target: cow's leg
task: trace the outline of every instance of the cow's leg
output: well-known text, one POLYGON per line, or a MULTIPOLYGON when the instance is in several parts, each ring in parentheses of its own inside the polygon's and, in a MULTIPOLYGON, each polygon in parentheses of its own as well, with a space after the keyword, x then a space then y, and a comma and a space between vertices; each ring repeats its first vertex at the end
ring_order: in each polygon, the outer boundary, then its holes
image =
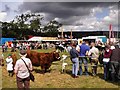
POLYGON ((44 66, 41 66, 42 72, 42 74, 45 74, 45 70, 44 66))
POLYGON ((45 66, 44 72, 46 73, 48 68, 47 63, 45 66))
POLYGON ((46 67, 44 72, 46 73, 47 72, 47 68, 46 67))
POLYGON ((50 68, 51 64, 52 63, 48 64, 47 64, 45 68, 45 72, 47 72, 48 68, 49 69, 49 73, 50 73, 50 69, 49 68, 50 68))

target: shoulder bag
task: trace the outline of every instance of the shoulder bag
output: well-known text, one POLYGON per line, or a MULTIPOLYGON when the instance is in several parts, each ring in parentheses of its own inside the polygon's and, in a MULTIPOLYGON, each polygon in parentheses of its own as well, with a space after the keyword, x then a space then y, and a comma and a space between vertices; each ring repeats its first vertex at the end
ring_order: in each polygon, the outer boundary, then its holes
POLYGON ((35 78, 34 76, 30 71, 27 65, 23 59, 21 57, 22 60, 25 64, 29 72, 30 76, 30 80, 34 82, 35 78))

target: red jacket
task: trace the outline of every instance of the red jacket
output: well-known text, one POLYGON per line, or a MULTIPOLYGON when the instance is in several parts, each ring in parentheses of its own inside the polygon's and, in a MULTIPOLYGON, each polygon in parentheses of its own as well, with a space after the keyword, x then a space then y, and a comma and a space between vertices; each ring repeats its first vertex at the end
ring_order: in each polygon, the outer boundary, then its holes
POLYGON ((105 49, 104 58, 110 58, 112 53, 112 50, 110 48, 108 53, 105 49))

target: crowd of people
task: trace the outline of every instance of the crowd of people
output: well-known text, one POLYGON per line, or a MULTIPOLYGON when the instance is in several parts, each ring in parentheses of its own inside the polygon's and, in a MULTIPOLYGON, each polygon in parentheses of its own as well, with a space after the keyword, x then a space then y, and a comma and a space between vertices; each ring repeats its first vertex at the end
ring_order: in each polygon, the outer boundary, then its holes
POLYGON ((10 43, 9 45, 6 43, 2 45, 2 52, 5 52, 9 49, 7 48, 11 48, 11 52, 13 52, 17 50, 22 50, 31 49, 29 50, 36 49, 44 49, 53 48, 56 46, 52 43, 46 42, 38 43, 40 42, 12 42, 14 43, 10 43))
POLYGON ((71 46, 71 50, 69 46, 69 51, 71 58, 71 60, 73 64, 72 71, 72 75, 74 78, 78 78, 78 75, 82 76, 81 75, 83 74, 82 63, 84 64, 85 75, 87 76, 89 75, 88 70, 88 62, 90 62, 92 69, 92 75, 95 76, 97 75, 97 71, 98 63, 103 64, 104 70, 104 78, 105 80, 118 81, 120 80, 120 56, 119 52, 120 54, 120 49, 118 45, 112 45, 112 46, 108 44, 105 45, 104 49, 102 49, 102 51, 98 48, 96 46, 95 42, 91 42, 89 46, 88 42, 83 41, 83 43, 78 45, 74 44, 76 43, 71 44, 72 48, 71 46), (101 56, 102 54, 102 58, 101 56))
MULTIPOLYGON (((88 68, 89 64, 88 63, 90 62, 92 69, 92 75, 95 76, 97 75, 97 71, 98 63, 103 64, 104 70, 104 77, 102 77, 106 80, 116 81, 120 81, 120 49, 118 45, 112 45, 106 44, 104 48, 102 49, 101 49, 97 47, 95 42, 91 42, 90 45, 88 42, 84 41, 83 42, 77 45, 76 43, 70 43, 66 45, 66 49, 67 51, 70 55, 70 59, 73 64, 72 69, 72 76, 73 78, 77 78, 82 75, 83 75, 83 71, 87 77, 88 76, 89 76, 88 68), (83 69, 83 64, 84 66, 84 72, 83 69)), ((30 82, 29 73, 25 65, 25 63, 29 66, 30 71, 32 71, 32 64, 30 60, 31 59, 26 58, 26 52, 23 52, 23 50, 30 49, 39 49, 44 48, 42 49, 47 49, 50 47, 54 47, 55 49, 55 44, 45 43, 39 44, 41 43, 19 43, 11 45, 11 52, 16 50, 16 49, 20 50, 20 54, 18 54, 22 57, 16 62, 15 67, 13 67, 13 61, 10 53, 6 59, 7 69, 9 76, 13 77, 13 73, 17 74, 16 75, 17 82, 17 86, 19 89, 22 88, 29 88, 30 82), (25 62, 24 64, 23 59, 25 62), (24 87, 23 85, 24 83, 24 87)), ((5 50, 7 50, 6 48, 5 50)))

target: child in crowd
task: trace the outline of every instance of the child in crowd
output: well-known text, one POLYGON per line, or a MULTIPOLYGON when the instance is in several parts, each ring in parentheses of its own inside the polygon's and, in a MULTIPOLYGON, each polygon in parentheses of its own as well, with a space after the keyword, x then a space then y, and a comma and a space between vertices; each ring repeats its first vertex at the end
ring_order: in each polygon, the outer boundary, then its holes
POLYGON ((9 76, 11 76, 12 78, 13 74, 13 62, 12 55, 10 53, 6 59, 7 69, 7 70, 9 74, 9 76))

